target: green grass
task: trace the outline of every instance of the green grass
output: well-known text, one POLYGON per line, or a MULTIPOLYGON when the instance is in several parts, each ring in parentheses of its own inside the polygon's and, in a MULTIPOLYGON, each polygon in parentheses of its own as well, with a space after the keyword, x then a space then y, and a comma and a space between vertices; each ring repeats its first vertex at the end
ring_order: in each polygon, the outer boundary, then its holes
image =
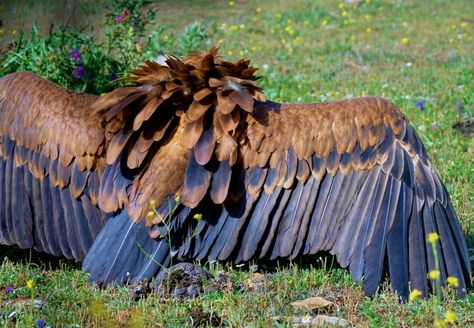
MULTIPOLYGON (((166 1, 152 5, 159 9, 158 21, 180 30, 198 16, 207 26, 213 42, 220 45, 222 55, 232 59, 249 58, 260 68, 261 82, 270 100, 289 102, 317 102, 362 95, 381 95, 390 99, 401 108, 419 133, 438 172, 445 183, 468 238, 469 247, 474 247, 474 141, 459 134, 450 126, 459 119, 474 115, 474 27, 472 21, 472 1, 370 1, 360 6, 346 5, 341 9, 336 1, 262 1, 239 1, 233 6, 224 1, 215 4, 204 1, 166 1), (421 100, 425 101, 425 110, 421 110, 414 105, 421 100)), ((211 266, 210 271, 227 270, 237 287, 231 291, 211 293, 192 301, 161 300, 152 296, 138 302, 131 301, 126 287, 99 289, 87 283, 87 275, 69 262, 49 270, 49 264, 33 265, 27 260, 22 263, 4 262, 0 269, 0 287, 12 286, 16 291, 12 294, 0 293, 0 313, 7 314, 18 308, 17 323, 4 320, 0 322, 6 326, 34 326, 37 319, 45 319, 48 325, 54 326, 78 324, 82 326, 160 326, 177 327, 191 325, 190 315, 198 308, 219 317, 227 326, 289 326, 293 316, 302 316, 305 312, 294 312, 288 303, 311 296, 321 296, 337 303, 337 309, 327 310, 328 314, 342 318, 357 326, 431 326, 434 320, 434 299, 399 305, 385 285, 374 299, 365 297, 360 286, 352 281, 347 271, 339 269, 312 269, 295 265, 285 266, 268 275, 266 287, 262 291, 242 292, 238 285, 252 274, 245 268, 211 266), (25 283, 31 278, 36 282, 34 298, 44 300, 46 305, 41 309, 14 306, 19 299, 31 299, 32 295, 25 283)), ((442 307, 457 312, 459 326, 474 326, 474 292, 464 300, 448 295, 442 307)))

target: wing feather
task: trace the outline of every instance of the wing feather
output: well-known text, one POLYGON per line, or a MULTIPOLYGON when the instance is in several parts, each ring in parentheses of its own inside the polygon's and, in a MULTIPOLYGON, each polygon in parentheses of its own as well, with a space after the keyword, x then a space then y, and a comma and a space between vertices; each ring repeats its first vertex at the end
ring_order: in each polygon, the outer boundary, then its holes
MULTIPOLYGON (((269 129, 261 127, 252 121, 245 137, 241 140, 243 160, 228 166, 226 172, 233 171, 229 187, 240 189, 238 179, 243 175, 243 194, 239 191, 217 199, 212 194, 213 188, 201 183, 199 197, 208 201, 196 204, 195 210, 206 213, 222 202, 223 210, 217 214, 208 214, 203 226, 199 228, 194 250, 185 248, 180 254, 209 259, 245 261, 255 258, 293 258, 301 254, 315 254, 321 251, 327 251, 336 256, 340 266, 349 267, 355 281, 363 281, 366 294, 373 295, 383 279, 383 273, 387 272, 394 288, 400 297, 406 298, 410 287, 419 289, 426 294, 432 287, 426 277, 427 272, 433 269, 433 256, 426 244, 427 232, 436 231, 446 236, 446 241, 437 247, 442 258, 443 280, 451 273, 463 278, 467 287, 470 269, 460 228, 448 202, 446 192, 429 162, 419 139, 403 117, 393 105, 378 101, 376 105, 370 98, 354 102, 355 115, 365 115, 362 108, 367 104, 370 119, 352 119, 346 124, 356 124, 346 131, 353 131, 349 137, 357 139, 349 141, 341 127, 334 130, 338 136, 317 132, 292 131, 290 127, 318 129, 312 126, 311 114, 325 116, 317 119, 322 129, 329 123, 320 123, 325 120, 343 119, 344 115, 329 115, 324 107, 317 107, 318 112, 311 112, 309 105, 276 110, 273 105, 257 107, 255 113, 269 129), (240 196, 239 215, 230 215, 225 209, 240 196), (324 137, 331 139, 318 146, 311 144, 324 137), (378 112, 369 112, 382 105, 386 107, 378 112), (382 119, 376 115, 388 115, 382 119)), ((210 170, 211 181, 220 181, 219 172, 210 170)), ((342 110, 334 104, 331 111, 342 110)))

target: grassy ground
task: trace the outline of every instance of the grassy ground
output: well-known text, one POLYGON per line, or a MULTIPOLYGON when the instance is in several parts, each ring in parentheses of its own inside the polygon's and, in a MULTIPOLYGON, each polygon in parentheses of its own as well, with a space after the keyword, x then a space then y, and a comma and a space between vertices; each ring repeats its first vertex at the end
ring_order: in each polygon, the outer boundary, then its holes
MULTIPOLYGON (((158 22, 181 28, 197 17, 207 23, 212 38, 210 44, 219 43, 222 55, 235 59, 248 56, 261 69, 262 81, 268 98, 276 101, 299 102, 316 102, 362 95, 382 95, 392 100, 403 110, 417 130, 426 146, 433 162, 446 185, 468 238, 470 247, 474 247, 474 141, 452 130, 452 124, 461 118, 474 115, 474 42, 473 9, 471 0, 447 1, 366 1, 359 6, 331 1, 303 1, 263 0, 229 3, 222 1, 166 1, 155 4, 159 10, 158 22)), ((289 304, 293 301, 313 296, 321 296, 336 303, 336 307, 324 310, 326 314, 346 319, 354 326, 432 326, 437 310, 433 300, 421 301, 400 305, 386 287, 373 299, 365 297, 361 288, 353 282, 345 269, 313 269, 295 264, 283 267, 266 276, 265 289, 242 292, 239 284, 253 274, 246 268, 210 266, 211 272, 227 271, 237 287, 227 292, 214 292, 192 301, 161 300, 153 296, 137 302, 131 300, 126 287, 101 290, 88 284, 86 275, 71 263, 62 263, 50 268, 50 264, 24 264, 7 261, 0 267, 0 287, 14 287, 14 293, 0 292, 0 313, 7 315, 16 309, 16 323, 7 318, 0 322, 6 326, 35 326, 38 319, 44 319, 47 325, 114 326, 161 326, 178 327, 192 324, 191 316, 197 309, 209 313, 229 326, 290 326, 293 316, 302 316, 307 312, 293 311, 289 304), (20 304, 31 303, 32 299, 43 300, 45 305, 42 309, 20 304), (26 286, 29 279, 37 285, 32 289, 26 286)), ((462 301, 448 295, 441 310, 449 309, 457 314, 459 326, 474 326, 474 292, 462 301)))

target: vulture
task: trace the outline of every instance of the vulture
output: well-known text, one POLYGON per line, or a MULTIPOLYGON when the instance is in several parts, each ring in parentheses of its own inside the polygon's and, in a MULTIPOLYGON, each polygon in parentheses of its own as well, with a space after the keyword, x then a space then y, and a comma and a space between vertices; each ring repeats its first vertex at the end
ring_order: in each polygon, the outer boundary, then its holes
POLYGON ((148 61, 122 79, 123 85, 102 96, 83 94, 64 89, 29 72, 16 72, 0 79, 0 243, 79 260, 93 282, 102 285, 131 283, 152 278, 175 262, 196 260, 241 262, 287 259, 324 252, 333 255, 341 267, 348 268, 355 281, 362 282, 366 295, 373 295, 387 276, 398 297, 406 298, 412 289, 419 289, 425 296, 435 291, 435 283, 426 275, 438 267, 441 284, 446 285, 447 277, 456 277, 459 283, 458 292, 463 295, 471 286, 471 267, 465 238, 446 189, 436 172, 418 135, 398 108, 383 97, 366 97, 322 103, 296 104, 272 102, 266 99, 249 60, 226 61, 213 49, 181 58, 170 55, 161 63, 148 61), (440 235, 434 249, 426 240, 431 232, 440 235))

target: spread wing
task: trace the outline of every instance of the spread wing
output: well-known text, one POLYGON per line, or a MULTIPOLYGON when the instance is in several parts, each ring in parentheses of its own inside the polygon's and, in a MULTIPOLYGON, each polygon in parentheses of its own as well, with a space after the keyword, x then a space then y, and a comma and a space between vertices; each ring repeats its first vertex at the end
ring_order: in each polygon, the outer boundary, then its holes
POLYGON ((23 248, 31 248, 57 255, 63 255, 70 258, 82 259, 104 223, 105 215, 98 208, 99 172, 103 170, 102 155, 104 144, 104 134, 99 116, 91 116, 89 108, 91 103, 96 97, 72 92, 59 87, 28 72, 10 74, 0 80, 0 242, 4 244, 17 244, 23 248))
POLYGON ((422 143, 405 118, 394 105, 381 98, 362 98, 353 100, 311 105, 298 105, 266 103, 256 106, 238 140, 239 156, 234 165, 212 158, 204 165, 199 164, 200 154, 192 150, 187 164, 181 201, 189 207, 196 207, 189 217, 197 213, 202 213, 202 220, 189 229, 179 255, 186 258, 245 261, 254 258, 293 258, 298 255, 328 251, 335 256, 342 267, 349 267, 355 281, 363 281, 366 294, 373 295, 387 270, 393 288, 400 296, 407 297, 409 288, 417 288, 425 294, 434 287, 427 277, 428 272, 435 269, 435 260, 431 246, 426 242, 428 233, 435 232, 440 235, 437 251, 443 285, 448 276, 458 277, 461 289, 470 286, 470 262, 462 232, 445 188, 430 163, 422 143))
MULTIPOLYGON (((189 57, 183 61, 171 56, 166 58, 166 65, 148 62, 127 79, 131 86, 118 89, 98 100, 94 105, 96 112, 104 114, 106 130, 112 135, 106 158, 110 168, 118 169, 117 160, 123 169, 135 172, 133 183, 124 195, 125 211, 132 220, 149 219, 146 224, 154 224, 150 234, 158 239, 148 252, 167 262, 174 253, 183 259, 196 259, 246 261, 254 258, 275 259, 327 251, 335 255, 342 267, 349 267, 356 281, 363 281, 367 294, 374 294, 386 271, 393 287, 401 297, 406 297, 410 288, 417 288, 425 294, 434 289, 426 274, 435 268, 434 253, 425 240, 430 232, 437 232, 442 238, 436 246, 443 285, 449 275, 459 278, 460 292, 470 285, 470 265, 465 241, 445 188, 432 168, 422 144, 405 118, 394 105, 381 98, 364 98, 323 104, 295 105, 266 102, 249 61, 225 62, 214 51, 189 57), (147 214, 151 199, 159 205, 155 213, 147 214), (164 235, 173 237, 170 245, 163 246, 164 235), (180 197, 178 205, 174 201, 176 195, 180 197)), ((121 235, 112 223, 106 228, 85 264, 94 280, 104 283, 121 280, 124 272, 138 271, 131 263, 148 263, 142 273, 158 267, 137 250, 134 256, 116 249, 116 242, 128 249, 145 239, 142 228, 134 230, 131 223, 124 224, 126 218, 117 218, 132 232, 121 235), (109 261, 101 255, 104 249, 121 261, 109 261), (141 236, 136 239, 129 237, 136 233, 141 236)), ((115 173, 104 173, 105 191, 99 199, 107 199, 114 195, 115 173)))

